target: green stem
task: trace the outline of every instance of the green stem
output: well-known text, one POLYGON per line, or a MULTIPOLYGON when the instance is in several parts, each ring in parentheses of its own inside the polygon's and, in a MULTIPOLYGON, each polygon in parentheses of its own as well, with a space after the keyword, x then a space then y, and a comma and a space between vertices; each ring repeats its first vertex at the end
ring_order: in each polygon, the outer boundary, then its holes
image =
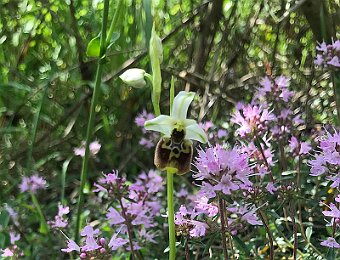
POLYGON ((224 260, 228 260, 229 259, 228 254, 227 246, 226 241, 226 232, 225 228, 226 224, 225 221, 225 217, 224 213, 225 213, 223 200, 220 196, 218 199, 219 203, 219 209, 221 225, 221 232, 222 246, 223 250, 224 260))
POLYGON ((40 225, 39 232, 43 234, 47 234, 49 231, 49 229, 45 218, 43 214, 39 203, 34 193, 32 192, 30 192, 31 198, 35 208, 37 210, 40 220, 40 225))
POLYGON ((75 231, 75 242, 78 244, 79 240, 80 220, 84 202, 84 194, 83 190, 87 179, 88 167, 89 157, 90 153, 89 146, 93 133, 95 118, 95 110, 100 90, 103 67, 105 59, 106 46, 105 42, 106 36, 107 21, 109 8, 109 0, 105 0, 104 3, 103 18, 101 30, 100 49, 100 59, 98 60, 94 91, 93 91, 90 110, 89 121, 88 119, 86 138, 85 150, 85 154, 83 158, 81 174, 81 181, 79 191, 79 195, 77 207, 77 211, 75 231))
POLYGON ((170 114, 169 112, 170 116, 172 113, 172 109, 173 103, 175 92, 175 84, 174 80, 175 80, 173 76, 171 77, 170 92, 170 114))
POLYGON ((109 46, 111 41, 112 36, 115 29, 117 29, 117 25, 119 20, 120 20, 121 16, 124 15, 123 9, 124 5, 123 6, 124 0, 119 0, 117 4, 117 7, 112 20, 111 23, 106 39, 106 46, 109 46))
POLYGON ((174 209, 173 188, 173 177, 174 173, 172 171, 168 170, 167 171, 167 191, 168 211, 168 216, 169 236, 169 246, 170 250, 169 255, 169 260, 175 260, 176 256, 176 243, 175 232, 174 213, 174 209))

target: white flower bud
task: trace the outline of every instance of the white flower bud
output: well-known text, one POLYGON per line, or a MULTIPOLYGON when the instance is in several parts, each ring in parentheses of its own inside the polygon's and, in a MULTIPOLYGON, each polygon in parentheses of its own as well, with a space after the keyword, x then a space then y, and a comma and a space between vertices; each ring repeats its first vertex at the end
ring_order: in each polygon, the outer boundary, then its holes
POLYGON ((133 69, 126 70, 123 74, 119 76, 127 85, 137 88, 142 88, 146 86, 146 81, 144 77, 145 73, 146 73, 144 70, 136 68, 131 68, 133 69))

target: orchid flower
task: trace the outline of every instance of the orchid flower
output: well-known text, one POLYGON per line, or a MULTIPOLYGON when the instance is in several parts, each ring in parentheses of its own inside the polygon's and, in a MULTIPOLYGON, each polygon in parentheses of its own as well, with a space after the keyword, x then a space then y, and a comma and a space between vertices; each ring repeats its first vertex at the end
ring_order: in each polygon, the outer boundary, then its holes
POLYGON ((190 171, 190 167, 192 158, 192 144, 191 140, 195 140, 203 143, 207 143, 207 136, 203 129, 201 129, 195 120, 186 118, 188 109, 195 96, 195 93, 182 91, 174 98, 172 109, 170 116, 166 115, 161 115, 151 120, 146 121, 144 125, 146 130, 156 131, 165 134, 158 143, 156 149, 154 161, 157 168, 164 170, 171 168, 175 169, 176 173, 180 175, 190 171))

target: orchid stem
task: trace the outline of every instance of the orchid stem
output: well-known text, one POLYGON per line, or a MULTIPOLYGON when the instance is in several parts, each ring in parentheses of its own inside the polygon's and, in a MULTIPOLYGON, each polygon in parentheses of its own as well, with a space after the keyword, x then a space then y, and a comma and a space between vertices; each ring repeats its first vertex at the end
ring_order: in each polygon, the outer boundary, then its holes
POLYGON ((170 250, 169 255, 169 260, 175 260, 176 256, 176 243, 175 232, 174 213, 174 209, 173 188, 173 178, 174 172, 170 170, 167 170, 167 192, 168 212, 168 216, 169 236, 169 246, 170 250))
POLYGON ((86 136, 85 153, 82 164, 81 175, 81 181, 79 191, 79 195, 77 207, 76 223, 74 236, 75 238, 75 242, 78 243, 79 241, 79 232, 81 223, 80 222, 83 208, 84 200, 84 189, 87 178, 88 171, 89 155, 90 155, 89 144, 93 135, 95 118, 95 109, 97 105, 97 101, 99 96, 102 74, 105 57, 106 48, 107 48, 105 41, 106 41, 106 33, 108 16, 109 6, 109 0, 105 0, 104 3, 103 17, 101 30, 100 49, 100 56, 98 60, 97 67, 94 90, 93 91, 90 110, 89 120, 88 120, 86 136))

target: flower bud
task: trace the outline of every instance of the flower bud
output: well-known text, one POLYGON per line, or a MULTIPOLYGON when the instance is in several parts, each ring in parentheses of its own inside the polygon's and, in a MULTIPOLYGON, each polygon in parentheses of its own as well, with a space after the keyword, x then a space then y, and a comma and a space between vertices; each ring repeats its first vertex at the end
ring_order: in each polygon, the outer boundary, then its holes
POLYGON ((155 31, 155 27, 153 25, 152 32, 152 33, 150 41, 150 55, 154 55, 159 58, 159 63, 161 64, 163 60, 163 52, 162 41, 160 37, 159 37, 155 31))
POLYGON ((146 86, 146 82, 144 76, 146 72, 144 70, 136 68, 131 68, 133 69, 126 70, 123 74, 119 76, 123 81, 123 82, 132 87, 138 88, 142 88, 146 86))
POLYGON ((100 240, 99 241, 102 246, 104 246, 106 242, 105 238, 100 238, 100 240))

